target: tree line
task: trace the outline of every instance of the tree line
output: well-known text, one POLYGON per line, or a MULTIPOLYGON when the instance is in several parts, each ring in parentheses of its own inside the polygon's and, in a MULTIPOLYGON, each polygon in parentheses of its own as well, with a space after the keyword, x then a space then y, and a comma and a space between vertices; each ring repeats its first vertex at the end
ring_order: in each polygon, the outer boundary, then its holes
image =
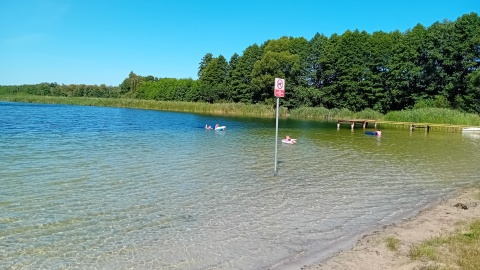
POLYGON ((153 76, 140 76, 133 72, 118 86, 59 85, 55 83, 44 83, 36 85, 11 86, 13 91, 44 95, 83 96, 115 98, 122 97, 168 101, 184 101, 217 103, 229 102, 253 104, 257 103, 274 104, 273 89, 275 77, 286 79, 285 98, 281 99, 281 105, 291 109, 303 107, 345 108, 354 111, 360 111, 369 108, 382 113, 399 110, 422 107, 440 107, 480 114, 480 17, 474 12, 460 17, 455 21, 437 22, 428 27, 418 24, 405 32, 395 31, 387 33, 380 31, 371 34, 364 31, 348 30, 341 35, 334 34, 329 37, 318 33, 311 39, 287 37, 267 41, 260 45, 254 44, 246 48, 241 55, 233 54, 228 61, 222 54, 216 57, 209 52, 200 60, 197 79, 158 78, 153 76))

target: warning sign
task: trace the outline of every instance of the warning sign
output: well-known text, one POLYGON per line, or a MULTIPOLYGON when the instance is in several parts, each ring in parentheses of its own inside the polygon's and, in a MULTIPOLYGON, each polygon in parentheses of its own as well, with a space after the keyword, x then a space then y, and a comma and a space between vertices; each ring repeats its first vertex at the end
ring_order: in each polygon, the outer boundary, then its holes
POLYGON ((275 88, 274 93, 275 97, 284 97, 285 89, 285 80, 281 78, 275 78, 275 88))

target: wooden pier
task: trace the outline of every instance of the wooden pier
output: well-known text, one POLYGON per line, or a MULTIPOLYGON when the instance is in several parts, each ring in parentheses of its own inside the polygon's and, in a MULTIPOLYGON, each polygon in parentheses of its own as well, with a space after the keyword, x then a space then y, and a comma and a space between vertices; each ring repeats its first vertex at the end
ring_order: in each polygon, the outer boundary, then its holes
POLYGON ((337 120, 337 129, 339 129, 341 124, 349 124, 351 127, 351 129, 354 129, 355 125, 361 125, 363 128, 364 129, 368 127, 368 123, 371 122, 375 122, 375 120, 359 119, 353 119, 347 120, 343 119, 341 120, 337 120))
POLYGON ((463 127, 465 126, 461 125, 457 125, 439 124, 424 123, 406 122, 382 121, 376 121, 375 123, 375 127, 376 129, 378 125, 393 126, 401 126, 407 128, 411 131, 413 132, 413 131, 418 129, 422 129, 426 132, 428 132, 432 130, 433 129, 450 131, 451 132, 461 132, 463 127))
POLYGON ((427 124, 423 125, 419 125, 411 124, 410 127, 410 131, 414 131, 415 128, 424 128, 426 132, 429 132, 430 130, 430 125, 427 124))

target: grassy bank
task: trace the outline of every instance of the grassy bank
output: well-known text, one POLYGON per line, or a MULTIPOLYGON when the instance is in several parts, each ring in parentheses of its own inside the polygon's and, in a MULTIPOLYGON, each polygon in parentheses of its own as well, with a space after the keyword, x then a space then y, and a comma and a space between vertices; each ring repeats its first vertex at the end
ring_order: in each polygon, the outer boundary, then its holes
MULTIPOLYGON (((176 111, 207 114, 259 117, 275 117, 275 106, 255 104, 227 103, 220 103, 216 104, 170 101, 164 101, 146 100, 122 98, 98 98, 76 97, 39 96, 31 95, 0 95, 0 100, 18 102, 40 103, 53 104, 63 104, 128 108, 136 108, 154 110, 176 111)), ((320 107, 314 108, 306 107, 289 110, 284 107, 280 107, 280 117, 285 118, 321 120, 350 119, 369 119, 381 121, 410 122, 421 123, 480 126, 480 116, 476 114, 470 114, 443 108, 425 108, 390 112, 384 115, 371 109, 367 109, 359 112, 353 112, 347 109, 328 109, 320 107)))
MULTIPOLYGON (((477 216, 480 197, 479 186, 475 184, 459 194, 469 194, 459 199, 458 195, 449 200, 445 201, 448 211, 445 215, 445 206, 440 206, 437 208, 430 209, 431 213, 425 212, 424 215, 434 216, 415 223, 403 226, 399 225, 396 230, 390 231, 387 237, 384 237, 382 242, 390 252, 391 251, 397 261, 394 264, 396 269, 442 270, 453 269, 476 270, 480 269, 480 220, 477 216), (412 243, 418 237, 422 237, 423 232, 432 236, 423 238, 424 240, 412 243), (452 227, 448 229, 443 225, 451 221, 452 227), (453 210, 449 207, 456 207, 459 211, 453 210), (440 215, 446 216, 440 218, 436 219, 440 215), (404 255, 406 260, 402 259, 404 255)), ((386 257, 387 262, 393 259, 386 257)), ((384 269, 394 269, 389 266, 384 269)), ((416 218, 409 221, 414 223, 416 218)))
MULTIPOLYGON (((409 257, 413 260, 430 262, 430 266, 422 269, 434 270, 449 269, 458 269, 475 270, 480 269, 480 219, 476 219, 470 222, 460 222, 456 225, 454 233, 434 237, 415 245, 410 248, 409 257)), ((480 194, 477 194, 477 199, 480 199, 480 194)), ((469 207, 477 207, 476 205, 469 207)))
POLYGON ((379 120, 383 119, 384 115, 371 109, 367 109, 359 112, 353 112, 347 109, 328 109, 321 107, 312 108, 310 107, 301 107, 303 108, 294 109, 289 111, 289 117, 297 119, 321 119, 325 120, 340 119, 366 119, 379 120))
MULTIPOLYGON (((35 96, 33 95, 0 95, 0 100, 16 102, 38 103, 49 104, 64 104, 88 106, 95 106, 144 109, 187 112, 207 114, 234 115, 243 116, 266 117, 275 117, 275 109, 270 106, 257 104, 253 105, 236 103, 221 103, 217 104, 169 101, 142 100, 138 99, 118 98, 98 98, 76 97, 35 96)), ((281 108, 280 113, 281 117, 287 117, 288 111, 286 108, 281 108)))
POLYGON ((407 122, 425 123, 444 124, 469 125, 480 126, 480 116, 476 114, 463 113, 458 111, 442 108, 421 108, 421 109, 398 111, 389 112, 383 119, 388 121, 407 122))
POLYGON ((461 226, 458 227, 456 232, 450 235, 441 236, 430 239, 418 245, 412 247, 409 255, 412 260, 427 260, 435 263, 427 269, 433 270, 450 269, 463 269, 476 270, 480 269, 480 219, 470 223, 461 230, 461 226))

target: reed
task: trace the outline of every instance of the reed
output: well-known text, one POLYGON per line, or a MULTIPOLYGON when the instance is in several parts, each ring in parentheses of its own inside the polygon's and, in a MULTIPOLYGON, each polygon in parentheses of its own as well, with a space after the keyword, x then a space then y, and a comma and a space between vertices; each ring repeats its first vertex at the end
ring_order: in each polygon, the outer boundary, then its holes
POLYGON ((404 122, 427 123, 444 124, 461 125, 465 125, 480 126, 480 116, 476 114, 466 113, 454 110, 443 108, 422 108, 418 109, 397 111, 393 111, 388 113, 384 116, 384 120, 391 121, 404 122))
POLYGON ((292 109, 289 114, 289 117, 299 119, 323 119, 327 120, 331 119, 330 111, 327 109, 323 107, 301 107, 296 109, 292 109))
MULTIPOLYGON (((80 97, 42 96, 23 94, 18 94, 0 93, 0 100, 19 102, 41 103, 54 104, 65 104, 91 106, 118 107, 125 108, 137 108, 155 110, 177 111, 207 114, 215 114, 239 116, 262 117, 270 118, 275 117, 275 106, 264 104, 220 103, 185 102, 177 101, 165 101, 145 100, 129 98, 102 98, 80 97)), ((290 110, 284 107, 280 107, 279 112, 279 117, 286 118, 324 120, 347 119, 359 119, 382 120, 398 122, 427 123, 472 126, 480 126, 480 115, 468 113, 442 108, 423 108, 408 110, 390 112, 385 115, 371 109, 366 109, 359 112, 354 112, 347 109, 328 109, 321 107, 303 107, 290 110)))
MULTIPOLYGON (((272 106, 259 104, 223 103, 212 104, 199 102, 162 101, 122 98, 98 98, 76 97, 42 96, 30 95, 0 95, 0 100, 16 102, 41 103, 50 104, 64 104, 88 106, 118 107, 123 108, 136 108, 154 110, 177 111, 197 113, 208 114, 216 114, 261 117, 275 117, 275 110, 272 106)), ((279 117, 288 117, 288 108, 281 107, 279 110, 279 117)))
POLYGON ((355 118, 360 119, 366 119, 379 120, 383 119, 384 115, 383 114, 372 109, 365 109, 365 110, 355 113, 355 118))
POLYGON ((357 118, 381 119, 382 114, 370 109, 365 110, 360 112, 353 112, 347 109, 339 109, 335 108, 331 109, 327 109, 323 107, 300 107, 302 108, 292 109, 289 114, 289 117, 293 118, 302 119, 314 119, 325 120, 357 118))
POLYGON ((340 108, 332 108, 334 109, 330 109, 330 118, 328 119, 340 119, 351 118, 355 118, 355 113, 347 109, 343 108, 339 109, 340 108))

